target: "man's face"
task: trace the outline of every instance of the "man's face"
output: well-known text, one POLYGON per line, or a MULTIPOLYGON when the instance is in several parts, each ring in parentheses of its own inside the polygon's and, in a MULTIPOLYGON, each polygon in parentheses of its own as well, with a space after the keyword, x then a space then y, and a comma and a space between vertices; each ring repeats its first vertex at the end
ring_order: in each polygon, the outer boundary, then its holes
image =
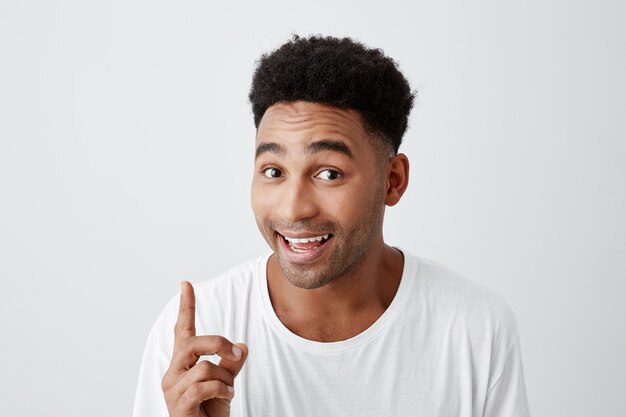
POLYGON ((286 277, 293 285, 303 288, 318 288, 353 269, 376 241, 382 244, 382 226, 385 203, 386 164, 381 163, 381 148, 364 128, 357 112, 310 102, 276 103, 265 112, 257 131, 255 169, 252 186, 252 206, 259 229, 267 242, 271 246, 286 277))

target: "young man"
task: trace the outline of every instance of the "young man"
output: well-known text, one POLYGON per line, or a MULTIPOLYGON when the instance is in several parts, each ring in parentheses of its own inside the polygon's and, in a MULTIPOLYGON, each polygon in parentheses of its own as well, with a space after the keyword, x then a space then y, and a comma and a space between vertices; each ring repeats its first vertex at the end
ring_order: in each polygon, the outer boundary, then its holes
POLYGON ((183 281, 181 295, 167 305, 150 332, 141 369, 134 411, 135 417, 182 416, 396 416, 529 417, 517 330, 513 313, 499 296, 441 266, 385 244, 382 234, 384 208, 398 203, 408 185, 409 165, 407 157, 398 152, 414 96, 392 59, 349 39, 296 37, 259 61, 250 94, 257 129, 255 167, 252 185, 252 204, 259 229, 273 253, 237 267, 218 278, 195 286, 183 281))

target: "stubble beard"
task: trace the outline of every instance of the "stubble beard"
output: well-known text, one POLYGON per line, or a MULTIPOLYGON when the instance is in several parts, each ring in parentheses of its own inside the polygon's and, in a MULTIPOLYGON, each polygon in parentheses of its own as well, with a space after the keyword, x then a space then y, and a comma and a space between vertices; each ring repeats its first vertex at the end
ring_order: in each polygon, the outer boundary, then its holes
POLYGON ((307 222, 292 224, 280 224, 281 228, 277 228, 278 222, 267 221, 261 229, 263 234, 275 253, 280 266, 286 279, 294 286, 304 289, 313 289, 323 287, 332 281, 349 274, 358 267, 377 238, 382 228, 384 212, 384 204, 371 203, 366 217, 347 232, 335 223, 325 223, 316 227, 307 222), (274 230, 286 230, 295 231, 299 230, 322 231, 332 233, 332 252, 327 262, 312 266, 294 264, 285 260, 276 246, 279 244, 274 230), (270 242, 271 235, 275 239, 270 242))

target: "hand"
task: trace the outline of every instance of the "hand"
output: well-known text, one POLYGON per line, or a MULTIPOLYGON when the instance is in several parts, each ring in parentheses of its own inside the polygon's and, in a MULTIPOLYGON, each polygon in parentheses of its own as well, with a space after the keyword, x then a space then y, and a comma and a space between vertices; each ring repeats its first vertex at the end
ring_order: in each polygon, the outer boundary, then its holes
POLYGON ((172 359, 169 367, 162 380, 162 386, 170 417, 226 417, 230 415, 230 401, 233 397, 234 379, 241 369, 246 359, 248 351, 245 344, 234 344, 220 336, 196 336, 195 323, 195 298, 193 286, 184 280, 181 284, 181 297, 178 318, 174 329, 175 335, 172 359), (206 360, 198 362, 200 356, 218 354, 221 358, 218 366, 206 360))

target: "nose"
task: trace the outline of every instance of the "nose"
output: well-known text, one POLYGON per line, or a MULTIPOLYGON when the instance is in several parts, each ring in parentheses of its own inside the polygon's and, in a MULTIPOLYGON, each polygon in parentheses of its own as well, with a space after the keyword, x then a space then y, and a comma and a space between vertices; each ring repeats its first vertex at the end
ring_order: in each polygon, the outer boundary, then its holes
POLYGON ((282 183, 282 189, 275 207, 277 215, 284 220, 294 223, 315 217, 319 212, 318 200, 313 185, 305 179, 293 178, 293 177, 282 183))

